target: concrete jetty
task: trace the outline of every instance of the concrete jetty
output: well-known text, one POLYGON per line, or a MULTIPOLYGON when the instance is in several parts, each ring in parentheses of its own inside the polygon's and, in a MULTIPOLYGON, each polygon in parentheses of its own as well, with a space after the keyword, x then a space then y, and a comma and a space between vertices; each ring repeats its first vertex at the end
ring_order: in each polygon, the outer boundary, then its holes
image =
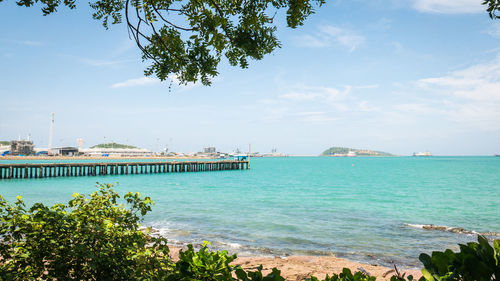
POLYGON ((114 175, 139 174, 173 173, 186 172, 216 171, 249 169, 249 160, 225 160, 223 161, 188 161, 140 162, 111 162, 89 163, 28 163, 22 164, 18 163, 4 164, 0 164, 0 179, 40 178, 61 177, 91 176, 114 175))

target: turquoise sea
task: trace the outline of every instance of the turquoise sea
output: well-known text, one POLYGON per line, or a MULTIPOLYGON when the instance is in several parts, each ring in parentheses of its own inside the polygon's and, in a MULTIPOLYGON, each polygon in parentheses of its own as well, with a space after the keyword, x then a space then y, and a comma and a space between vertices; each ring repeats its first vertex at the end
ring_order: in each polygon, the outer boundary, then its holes
MULTIPOLYGON (((115 188, 121 193, 135 190, 157 202, 152 212, 145 217, 144 224, 157 228, 174 243, 200 243, 204 240, 211 241, 214 248, 224 249, 244 255, 331 255, 377 264, 389 265, 393 262, 406 267, 419 266, 418 255, 432 250, 457 249, 456 244, 476 240, 476 235, 423 229, 418 225, 429 224, 461 228, 477 232, 500 232, 500 157, 364 157, 344 158, 322 157, 290 157, 286 158, 252 158, 251 170, 187 173, 60 178, 0 180, 0 194, 12 202, 20 194, 29 203, 40 201, 48 204, 68 201, 74 192, 89 193, 95 190, 95 182, 120 184, 115 188)), ((500 238, 493 235, 488 238, 500 238)))

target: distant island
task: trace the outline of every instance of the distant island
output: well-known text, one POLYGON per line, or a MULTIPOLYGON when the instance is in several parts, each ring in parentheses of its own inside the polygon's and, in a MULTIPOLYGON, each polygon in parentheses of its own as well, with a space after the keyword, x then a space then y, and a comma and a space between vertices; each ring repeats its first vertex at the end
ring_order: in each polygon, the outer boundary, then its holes
POLYGON ((95 145, 89 148, 92 148, 90 149, 99 148, 103 148, 107 149, 111 148, 124 149, 136 149, 137 147, 130 145, 128 145, 116 143, 112 142, 114 143, 107 143, 95 145))
POLYGON ((0 141, 0 146, 6 146, 10 145, 10 141, 0 141))
POLYGON ((386 152, 376 151, 364 149, 356 149, 344 147, 331 147, 323 152, 320 156, 333 156, 344 157, 365 156, 396 156, 394 155, 386 152))

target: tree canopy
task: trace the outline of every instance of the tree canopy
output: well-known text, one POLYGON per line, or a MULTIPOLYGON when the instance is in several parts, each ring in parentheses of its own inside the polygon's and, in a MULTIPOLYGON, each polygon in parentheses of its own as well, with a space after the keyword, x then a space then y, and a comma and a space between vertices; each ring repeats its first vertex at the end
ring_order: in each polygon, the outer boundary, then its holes
POLYGON ((496 13, 500 12, 500 0, 485 0, 482 4, 487 6, 487 12, 488 12, 491 19, 496 19, 500 18, 500 16, 496 13))
MULTIPOLYGON (((106 29, 112 24, 118 24, 125 20, 129 31, 129 36, 133 38, 142 52, 142 60, 150 62, 145 71, 146 76, 155 75, 161 80, 174 78, 183 84, 200 81, 205 85, 211 85, 211 79, 218 74, 217 67, 224 55, 232 66, 248 67, 249 59, 259 60, 281 46, 276 34, 275 17, 280 10, 285 10, 287 27, 295 28, 303 24, 306 18, 314 12, 315 8, 323 5, 326 0, 97 0, 89 3, 94 10, 93 18, 100 21, 106 29)), ((16 5, 30 7, 37 3, 42 4, 42 14, 47 15, 56 12, 58 7, 64 5, 73 10, 76 6, 76 0, 18 0, 16 5)))
MULTIPOLYGON (((168 78, 177 80, 182 84, 200 81, 205 85, 211 85, 211 79, 218 74, 218 65, 224 55, 232 66, 248 67, 250 59, 259 60, 281 46, 276 34, 277 27, 274 20, 279 11, 285 10, 287 27, 294 28, 303 25, 306 18, 314 13, 315 9, 323 5, 326 0, 95 0, 89 4, 94 9, 93 18, 100 21, 106 29, 112 24, 119 24, 125 19, 130 37, 133 38, 142 52, 142 59, 150 63, 144 71, 147 76, 155 75, 162 81, 168 78)), ((73 10, 76 6, 76 0, 17 0, 16 5, 30 7, 37 3, 41 3, 43 15, 48 15, 57 11, 58 6, 64 5, 73 10)), ((482 4, 486 6, 487 11, 492 19, 500 18, 497 14, 500 10, 500 0, 485 0, 482 4)))
POLYGON ((112 148, 129 149, 133 149, 138 148, 138 147, 130 145, 121 144, 112 142, 113 143, 104 143, 92 146, 91 149, 96 148, 103 148, 107 149, 112 148))

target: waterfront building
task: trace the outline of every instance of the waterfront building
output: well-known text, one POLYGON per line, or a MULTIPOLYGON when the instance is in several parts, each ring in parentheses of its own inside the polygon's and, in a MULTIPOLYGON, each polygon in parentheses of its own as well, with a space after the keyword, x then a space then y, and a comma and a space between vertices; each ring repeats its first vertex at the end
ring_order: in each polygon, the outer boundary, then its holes
POLYGON ((50 151, 50 155, 71 156, 75 156, 80 154, 79 151, 80 150, 76 147, 61 147, 59 148, 51 148, 50 151))
POLYGON ((216 148, 214 147, 205 147, 204 149, 204 153, 207 154, 215 154, 216 152, 216 148))
POLYGON ((101 156, 108 157, 149 157, 153 155, 152 151, 146 149, 138 148, 90 148, 86 149, 82 149, 78 151, 85 156, 96 157, 103 157, 101 156))
POLYGON ((34 154, 34 146, 33 141, 29 140, 13 140, 12 142, 11 140, 10 153, 12 155, 30 155, 34 154))
POLYGON ((0 155, 3 156, 8 155, 10 153, 10 149, 11 149, 10 145, 0 145, 0 155))

